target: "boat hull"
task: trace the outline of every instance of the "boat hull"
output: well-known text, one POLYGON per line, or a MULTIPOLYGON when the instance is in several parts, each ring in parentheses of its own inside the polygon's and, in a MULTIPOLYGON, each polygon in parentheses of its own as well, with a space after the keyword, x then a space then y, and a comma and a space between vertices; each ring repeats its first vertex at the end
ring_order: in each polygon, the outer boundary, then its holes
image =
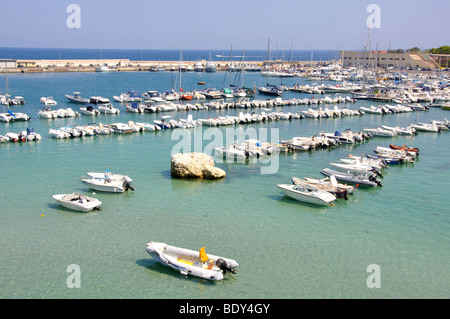
POLYGON ((327 192, 322 192, 322 194, 326 194, 331 196, 316 197, 306 193, 307 192, 302 192, 293 190, 293 185, 278 184, 277 187, 279 187, 284 193, 286 195, 292 198, 302 202, 318 205, 325 206, 327 206, 335 200, 336 200, 336 197, 331 194, 325 193, 327 192))
POLYGON ((223 257, 208 254, 208 259, 207 264, 212 263, 210 267, 204 267, 207 265, 200 260, 200 253, 197 251, 181 248, 157 242, 149 242, 146 247, 146 251, 159 262, 166 266, 174 269, 185 275, 190 275, 209 280, 218 281, 224 279, 224 271, 215 265, 217 264, 217 260, 222 259, 230 269, 231 271, 238 266, 237 262, 231 259, 223 257))
POLYGON ((97 199, 91 197, 72 194, 58 194, 51 196, 61 205, 69 209, 83 212, 87 212, 91 211, 95 209, 100 209, 102 202, 97 199), (83 199, 84 201, 80 200, 83 199))
POLYGON ((105 180, 95 179, 82 179, 82 183, 83 182, 87 184, 93 189, 99 191, 105 192, 122 193, 126 191, 127 190, 122 183, 116 182, 113 181, 109 183, 105 182, 105 180))

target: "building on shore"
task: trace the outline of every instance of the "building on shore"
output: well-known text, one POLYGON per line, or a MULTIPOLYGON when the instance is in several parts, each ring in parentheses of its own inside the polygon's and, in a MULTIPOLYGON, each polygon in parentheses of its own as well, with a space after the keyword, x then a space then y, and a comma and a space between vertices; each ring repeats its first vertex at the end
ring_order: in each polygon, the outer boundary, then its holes
POLYGON ((403 69, 417 69, 432 70, 439 67, 435 60, 425 53, 419 52, 392 53, 385 51, 343 51, 341 54, 341 59, 344 67, 388 68, 403 69))
POLYGON ((11 68, 16 68, 17 66, 17 60, 9 59, 0 59, 0 69, 11 68))

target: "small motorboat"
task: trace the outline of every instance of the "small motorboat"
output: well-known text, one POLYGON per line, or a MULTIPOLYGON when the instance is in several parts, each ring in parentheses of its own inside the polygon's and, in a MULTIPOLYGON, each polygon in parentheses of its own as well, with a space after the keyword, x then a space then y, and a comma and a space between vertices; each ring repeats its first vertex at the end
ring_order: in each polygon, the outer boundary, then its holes
POLYGON ((355 161, 351 163, 336 163, 330 162, 331 167, 332 166, 339 171, 350 173, 354 173, 359 174, 363 173, 376 176, 377 175, 381 177, 382 177, 382 175, 381 170, 371 165, 364 165, 357 161, 355 161))
POLYGON ((396 146, 392 144, 390 144, 389 147, 394 150, 401 150, 409 152, 413 152, 416 153, 417 157, 419 154, 419 148, 409 147, 405 144, 402 146, 396 146))
POLYGON ((133 128, 126 124, 122 123, 118 122, 120 123, 114 123, 110 124, 110 128, 112 129, 115 134, 125 134, 132 133, 134 132, 133 128))
POLYGON ((199 85, 205 85, 205 82, 204 81, 200 81, 196 83, 199 85))
POLYGON ((288 196, 299 201, 318 205, 327 206, 331 204, 337 199, 334 195, 326 191, 324 191, 312 185, 306 184, 277 184, 278 189, 279 188, 288 196))
POLYGON ((294 185, 302 185, 306 187, 311 186, 313 186, 323 191, 329 192, 333 195, 338 198, 343 198, 348 201, 347 193, 348 193, 346 189, 340 188, 338 186, 337 180, 332 175, 333 181, 333 182, 328 181, 327 183, 323 182, 312 182, 306 179, 302 180, 298 178, 294 177, 292 177, 292 181, 294 185))
POLYGON ((47 106, 57 105, 57 102, 52 98, 54 97, 41 97, 40 100, 40 102, 47 106))
POLYGON ((127 112, 136 113, 144 113, 144 105, 136 103, 131 103, 131 105, 126 105, 127 112))
POLYGON ((320 173, 326 176, 330 176, 334 175, 337 180, 345 183, 349 183, 358 185, 373 186, 382 186, 381 181, 372 174, 364 174, 348 173, 332 170, 328 168, 324 168, 320 173))
POLYGON ((411 124, 410 126, 414 128, 416 131, 427 132, 440 132, 440 128, 436 125, 433 123, 429 124, 425 123, 419 123, 415 124, 411 124))
POLYGON ((369 133, 373 135, 373 136, 386 137, 393 137, 397 136, 397 132, 392 130, 384 129, 380 127, 378 128, 365 128, 364 131, 369 133))
POLYGON ((80 92, 74 92, 73 95, 65 95, 65 96, 69 101, 73 103, 84 104, 89 103, 90 99, 82 97, 80 92))
POLYGON ((101 104, 98 106, 98 110, 102 113, 107 114, 119 114, 120 112, 120 110, 119 109, 114 107, 111 103, 107 103, 105 104, 101 104))
POLYGON ((80 107, 80 110, 81 114, 89 115, 94 116, 96 116, 100 114, 100 111, 96 109, 95 109, 93 104, 87 104, 83 107, 80 107))
POLYGON ((121 193, 131 190, 134 191, 134 187, 132 185, 132 180, 128 176, 118 177, 114 178, 113 174, 109 176, 105 176, 105 174, 101 174, 102 176, 92 175, 95 173, 89 173, 91 174, 90 178, 82 178, 81 180, 92 188, 98 191, 108 192, 121 193))
POLYGON ((57 194, 52 196, 58 203, 65 207, 69 209, 85 212, 91 211, 95 209, 96 210, 100 210, 102 202, 95 198, 83 195, 76 193, 72 193, 70 194, 57 194))
POLYGON ((204 246, 198 251, 173 246, 159 242, 149 242, 146 246, 146 250, 151 256, 164 265, 172 268, 184 275, 190 275, 210 280, 218 281, 222 280, 227 272, 236 273, 235 268, 239 266, 235 260, 210 254, 206 254, 204 246))

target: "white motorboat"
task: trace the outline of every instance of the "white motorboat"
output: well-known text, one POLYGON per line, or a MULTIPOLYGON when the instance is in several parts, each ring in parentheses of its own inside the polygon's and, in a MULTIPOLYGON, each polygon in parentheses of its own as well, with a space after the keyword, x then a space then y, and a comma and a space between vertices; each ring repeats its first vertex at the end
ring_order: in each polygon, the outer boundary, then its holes
POLYGON ((90 99, 81 97, 81 93, 79 92, 74 92, 73 95, 65 95, 65 96, 70 102, 75 103, 82 104, 89 103, 90 99))
POLYGON ((336 169, 340 171, 348 173, 365 174, 371 174, 375 176, 378 175, 381 177, 381 170, 373 167, 374 166, 368 165, 364 165, 357 161, 354 162, 349 164, 345 163, 335 163, 331 162, 330 165, 334 167, 336 169))
POLYGON ((19 134, 21 138, 26 140, 27 141, 38 141, 42 140, 42 138, 40 134, 36 133, 32 127, 28 127, 27 129, 23 131, 19 134))
POLYGON ((137 125, 141 127, 146 131, 157 131, 161 129, 159 126, 146 122, 136 122, 136 126, 137 125))
POLYGON ((226 272, 236 273, 235 268, 239 266, 235 260, 210 254, 206 254, 204 246, 198 251, 173 246, 159 242, 149 242, 146 246, 146 251, 159 262, 178 271, 183 275, 190 275, 210 280, 218 281, 223 279, 226 272))
POLYGON ((107 98, 106 98, 99 96, 94 96, 90 97, 89 103, 94 104, 105 104, 110 103, 110 100, 107 98))
POLYGON ((393 137, 397 136, 397 135, 396 131, 384 129, 380 127, 376 128, 368 128, 364 129, 364 131, 373 135, 373 136, 386 137, 393 137))
POLYGON ((296 184, 277 184, 278 189, 279 188, 288 196, 299 201, 319 205, 328 206, 337 199, 334 195, 328 192, 321 190, 313 185, 305 184, 298 185, 296 184))
POLYGON ((248 150, 240 149, 234 144, 235 145, 231 145, 222 147, 214 147, 216 157, 217 156, 221 156, 227 159, 247 159, 256 157, 256 154, 253 152, 248 150))
POLYGON ((100 114, 100 111, 94 108, 93 105, 92 105, 89 104, 84 107, 80 107, 80 112, 85 115, 96 116, 100 114))
POLYGON ((305 178, 304 180, 294 177, 292 177, 292 181, 294 185, 300 185, 304 187, 312 186, 320 190, 328 192, 335 196, 337 198, 342 198, 346 200, 348 200, 348 196, 347 198, 348 191, 345 189, 338 187, 338 183, 336 179, 332 176, 332 181, 331 183, 329 179, 327 183, 321 180, 317 180, 313 182, 305 178))
POLYGON ((372 114, 382 115, 385 114, 383 108, 374 106, 373 105, 369 107, 360 107, 360 110, 364 111, 365 113, 372 114))
POLYGON ((156 102, 162 102, 166 101, 161 97, 161 94, 157 91, 148 91, 145 93, 143 93, 143 97, 148 100, 156 102))
POLYGON ((384 130, 388 130, 396 132, 399 135, 414 135, 416 134, 416 130, 411 126, 405 127, 395 126, 395 127, 383 125, 379 126, 384 130))
POLYGON ((95 209, 96 210, 100 210, 102 202, 95 198, 83 195, 76 193, 72 193, 70 194, 57 194, 52 196, 58 203, 65 207, 69 209, 85 212, 91 211, 95 209))
POLYGON ((67 132, 57 129, 49 129, 49 136, 54 138, 61 139, 67 139, 71 137, 71 135, 67 132))
POLYGON ((373 186, 383 186, 380 180, 376 178, 373 174, 365 174, 347 173, 339 171, 332 170, 328 168, 324 168, 326 169, 321 170, 321 174, 329 177, 334 175, 337 180, 345 183, 349 183, 358 185, 373 186))
POLYGON ((310 183, 321 185, 330 186, 334 188, 335 188, 347 191, 347 194, 353 194, 355 189, 354 186, 346 184, 340 183, 338 182, 334 176, 330 176, 322 179, 313 178, 307 177, 304 178, 304 180, 310 183))
POLYGON ((131 105, 126 105, 127 112, 136 113, 144 113, 144 105, 136 103, 131 103, 131 105))
POLYGON ((132 133, 134 132, 133 128, 126 124, 122 123, 112 123, 114 124, 110 124, 110 128, 112 129, 115 134, 123 134, 132 133))
POLYGON ((111 103, 105 103, 107 104, 102 104, 98 105, 98 109, 101 113, 108 114, 120 114, 120 110, 119 109, 114 107, 111 103))
POLYGON ((57 102, 52 98, 54 97, 41 97, 40 100, 40 102, 47 106, 57 105, 57 102))
POLYGON ((82 178, 81 180, 92 188, 98 191, 108 192, 121 193, 125 192, 129 190, 134 190, 134 188, 131 184, 132 180, 126 176, 121 179, 109 179, 104 176, 101 178, 92 177, 88 178, 82 178))
POLYGON ((57 117, 57 115, 56 111, 52 111, 50 106, 45 106, 43 109, 38 111, 37 114, 42 118, 48 119, 52 119, 57 117))
POLYGON ((100 72, 108 72, 113 70, 111 69, 107 66, 106 65, 102 65, 102 66, 96 68, 95 71, 100 72))
POLYGON ((103 125, 103 123, 99 123, 98 125, 92 124, 91 126, 96 134, 101 135, 108 135, 114 133, 113 129, 108 125, 103 125))
POLYGON ((411 128, 412 126, 416 131, 429 132, 439 132, 440 130, 438 126, 432 123, 429 124, 425 123, 419 123, 415 124, 411 124, 411 128))
POLYGON ((25 121, 29 121, 31 117, 24 113, 18 112, 14 112, 14 113, 10 110, 9 109, 7 113, 0 113, 0 121, 7 122, 25 121))
POLYGON ((386 163, 380 159, 374 159, 363 155, 361 156, 356 156, 349 154, 347 158, 343 158, 339 160, 342 163, 348 164, 352 164, 356 163, 364 165, 373 167, 377 169, 381 170, 386 167, 386 163))

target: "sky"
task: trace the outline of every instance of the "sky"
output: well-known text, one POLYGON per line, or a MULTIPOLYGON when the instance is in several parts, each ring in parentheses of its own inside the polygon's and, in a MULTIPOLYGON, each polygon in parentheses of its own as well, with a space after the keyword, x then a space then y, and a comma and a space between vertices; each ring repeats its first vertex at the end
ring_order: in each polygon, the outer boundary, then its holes
POLYGON ((226 49, 264 50, 268 48, 282 50, 354 50, 367 48, 380 50, 417 47, 424 49, 450 45, 449 0, 337 0, 333 1, 273 0, 113 0, 0 0, 0 31, 0 47, 123 49, 226 49), (378 5, 379 10, 366 12, 370 4, 378 5), (67 10, 70 4, 78 5, 79 10, 67 10), (372 24, 372 28, 368 28, 368 18, 372 24))

